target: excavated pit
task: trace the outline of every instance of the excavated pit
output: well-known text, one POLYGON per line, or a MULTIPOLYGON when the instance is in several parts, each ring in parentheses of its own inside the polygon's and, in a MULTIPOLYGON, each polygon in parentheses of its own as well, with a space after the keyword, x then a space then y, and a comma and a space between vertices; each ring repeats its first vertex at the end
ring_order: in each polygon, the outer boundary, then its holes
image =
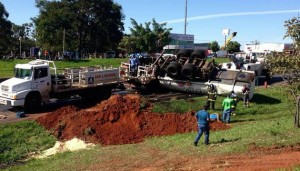
MULTIPOLYGON (((75 137, 84 140, 88 142, 97 143, 104 145, 127 144, 132 143, 138 143, 143 141, 145 137, 169 135, 197 131, 197 126, 193 111, 182 114, 170 113, 160 114, 151 112, 151 104, 142 102, 140 96, 135 94, 129 94, 127 95, 113 95, 108 100, 104 101, 92 108, 81 110, 73 106, 69 106, 63 107, 53 112, 38 118, 36 121, 42 125, 61 140, 69 140, 75 137)), ((210 123, 211 130, 222 130, 231 128, 227 125, 217 121, 210 123)))

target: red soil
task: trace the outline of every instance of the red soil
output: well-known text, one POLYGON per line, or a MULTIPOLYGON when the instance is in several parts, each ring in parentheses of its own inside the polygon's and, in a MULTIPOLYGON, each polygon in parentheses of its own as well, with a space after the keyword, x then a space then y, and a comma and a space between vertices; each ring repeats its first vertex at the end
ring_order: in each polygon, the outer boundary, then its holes
MULTIPOLYGON (((89 109, 81 110, 73 106, 69 106, 61 108, 53 112, 43 116, 37 119, 38 122, 55 135, 60 138, 66 140, 76 137, 85 140, 89 142, 98 143, 105 145, 135 143, 141 142, 146 137, 168 135, 173 135, 173 134, 189 132, 198 130, 194 114, 194 112, 190 112, 182 114, 171 113, 161 114, 151 112, 151 105, 146 103, 146 109, 141 109, 141 97, 138 95, 127 95, 123 96, 119 95, 114 95, 109 99, 100 103, 94 107, 89 109)), ((217 122, 210 123, 211 130, 219 130, 228 129, 230 126, 217 122)))

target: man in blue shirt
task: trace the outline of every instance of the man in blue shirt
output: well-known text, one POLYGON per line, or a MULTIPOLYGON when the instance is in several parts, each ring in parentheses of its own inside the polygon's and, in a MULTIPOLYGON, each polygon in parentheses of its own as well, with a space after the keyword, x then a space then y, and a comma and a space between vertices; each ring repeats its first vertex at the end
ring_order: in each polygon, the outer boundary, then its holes
POLYGON ((137 70, 139 63, 139 59, 135 56, 137 55, 133 54, 132 55, 129 60, 131 72, 132 75, 136 76, 137 74, 137 70))
POLYGON ((194 144, 196 146, 198 145, 198 141, 199 141, 203 133, 205 134, 205 144, 208 145, 209 143, 209 125, 210 115, 207 111, 208 107, 207 105, 204 105, 202 109, 197 112, 195 116, 196 116, 196 118, 198 126, 198 133, 195 139, 194 144))

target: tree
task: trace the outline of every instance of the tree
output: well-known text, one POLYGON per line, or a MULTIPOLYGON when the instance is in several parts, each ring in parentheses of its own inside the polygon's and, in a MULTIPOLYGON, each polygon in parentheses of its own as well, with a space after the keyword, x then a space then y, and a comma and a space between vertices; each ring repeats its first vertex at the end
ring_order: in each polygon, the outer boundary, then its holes
POLYGON ((20 43, 22 44, 21 49, 22 52, 26 52, 28 55, 30 48, 35 46, 35 40, 34 36, 35 36, 34 32, 33 23, 25 23, 21 25, 21 26, 13 24, 12 28, 13 34, 11 38, 12 42, 11 52, 12 51, 16 53, 14 54, 19 54, 20 43))
POLYGON ((294 113, 294 126, 298 128, 300 127, 299 121, 300 105, 300 53, 299 55, 300 47, 299 49, 300 41, 300 23, 299 18, 293 18, 293 19, 285 21, 285 25, 284 25, 287 29, 287 31, 284 37, 284 38, 289 37, 293 40, 293 43, 295 50, 296 53, 291 53, 287 54, 283 53, 274 53, 268 56, 267 59, 267 63, 270 69, 272 74, 279 74, 281 75, 283 79, 287 81, 288 85, 284 87, 288 90, 284 92, 288 92, 291 96, 289 97, 293 98, 296 111, 294 113))
POLYGON ((9 15, 4 6, 0 1, 0 56, 1 58, 3 54, 5 54, 9 53, 9 50, 11 46, 12 42, 11 37, 13 33, 12 30, 12 24, 8 19, 9 15))
POLYGON ((240 52, 240 45, 241 47, 240 43, 239 43, 235 41, 232 41, 228 43, 226 47, 226 49, 229 53, 240 52))
POLYGON ((125 48, 127 52, 131 53, 134 52, 147 52, 151 53, 159 51, 163 49, 163 46, 167 45, 170 41, 169 35, 170 33, 171 28, 164 28, 166 25, 166 23, 162 24, 157 23, 154 18, 153 20, 152 18, 152 22, 146 22, 143 27, 143 25, 142 24, 138 24, 135 20, 131 18, 131 22, 133 26, 130 30, 131 33, 127 36, 124 37, 119 45, 119 49, 125 48), (152 25, 152 30, 151 28, 152 25))
POLYGON ((299 17, 295 17, 291 19, 284 22, 286 23, 284 25, 287 29, 286 33, 284 37, 284 38, 289 37, 293 40, 293 43, 294 47, 298 53, 300 50, 300 22, 299 17))
POLYGON ((116 49, 123 35, 123 21, 124 17, 122 13, 122 7, 111 0, 67 0, 56 1, 44 0, 42 1, 36 0, 36 5, 39 9, 40 13, 38 17, 33 19, 36 25, 36 31, 38 42, 45 49, 60 51, 65 45, 65 49, 72 50, 90 52, 102 52, 108 50, 116 49), (63 37, 65 38, 63 42, 63 37))
POLYGON ((217 41, 214 41, 209 44, 210 47, 209 48, 214 52, 216 52, 220 50, 220 47, 217 41))

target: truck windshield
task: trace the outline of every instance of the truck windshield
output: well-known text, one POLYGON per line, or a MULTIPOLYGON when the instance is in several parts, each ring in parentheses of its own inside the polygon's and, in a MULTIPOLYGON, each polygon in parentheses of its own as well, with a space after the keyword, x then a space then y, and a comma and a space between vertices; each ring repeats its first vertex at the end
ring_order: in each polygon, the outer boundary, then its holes
POLYGON ((18 78, 27 78, 25 77, 30 78, 31 77, 31 73, 32 73, 31 69, 16 68, 15 69, 15 77, 18 78))

